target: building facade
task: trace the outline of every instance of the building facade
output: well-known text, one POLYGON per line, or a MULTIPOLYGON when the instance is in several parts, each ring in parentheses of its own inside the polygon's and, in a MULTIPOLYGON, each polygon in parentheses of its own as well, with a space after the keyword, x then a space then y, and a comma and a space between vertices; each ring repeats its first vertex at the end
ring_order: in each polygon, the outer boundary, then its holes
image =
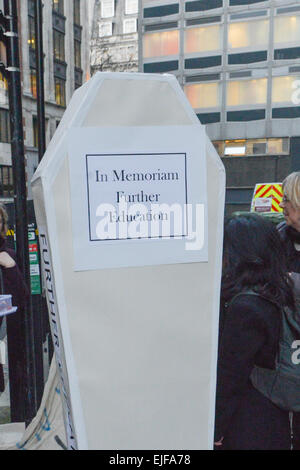
POLYGON ((98 71, 113 72, 138 72, 138 35, 137 30, 138 0, 94 0, 94 11, 92 25, 91 50, 91 72, 94 73, 98 71))
POLYGON ((213 142, 226 168, 227 187, 226 208, 228 213, 239 210, 249 210, 254 186, 258 183, 281 181, 290 172, 300 169, 300 0, 142 0, 139 16, 139 51, 140 71, 151 73, 171 73, 176 76, 199 119, 206 127, 207 133, 213 142))
MULTIPOLYGON (((89 61, 89 33, 87 9, 87 2, 83 0, 43 0, 43 38, 44 60, 44 80, 46 143, 50 141, 59 123, 75 89, 83 84, 89 77, 90 66, 89 61)), ((35 35, 35 23, 34 6, 35 0, 21 0, 19 4, 19 12, 20 60, 21 70, 24 140, 27 170, 27 179, 29 183, 38 163, 37 104, 36 62, 35 55, 36 40, 35 35)), ((7 83, 4 77, 0 77, 0 199, 9 201, 13 194, 12 163, 11 157, 8 103, 7 83)), ((31 198, 30 184, 28 184, 28 198, 31 198)), ((0 4, 2 10, 3 6, 3 0, 0 4)))

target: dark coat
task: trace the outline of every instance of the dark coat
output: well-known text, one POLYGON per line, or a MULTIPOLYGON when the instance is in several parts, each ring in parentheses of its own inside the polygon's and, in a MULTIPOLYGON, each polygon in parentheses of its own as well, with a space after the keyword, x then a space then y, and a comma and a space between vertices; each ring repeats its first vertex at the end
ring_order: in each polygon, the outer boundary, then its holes
POLYGON ((279 339, 281 320, 280 309, 273 303, 262 297, 252 296, 247 293, 236 298, 229 307, 221 313, 216 405, 215 442, 224 437, 222 448, 227 450, 252 449, 288 449, 290 444, 288 413, 279 409, 274 405, 259 392, 255 390, 250 381, 250 375, 254 365, 274 369, 279 339))
POLYGON ((286 224, 286 222, 281 222, 277 227, 281 240, 282 240, 284 249, 286 254, 288 271, 300 273, 300 252, 295 249, 294 243, 300 244, 300 232, 298 232, 294 229, 286 224))
MULTIPOLYGON (((7 316, 7 328, 10 334, 8 340, 9 341, 8 348, 9 357, 14 354, 19 345, 13 344, 12 339, 15 335, 14 332, 18 330, 22 321, 22 314, 29 297, 29 293, 20 270, 17 265, 11 268, 0 267, 2 272, 4 288, 3 294, 12 294, 12 305, 19 307, 16 313, 7 316)), ((16 263, 16 253, 11 249, 7 247, 5 240, 0 239, 0 252, 6 251, 14 260, 16 263)), ((4 378, 2 365, 0 363, 0 392, 4 390, 4 378)), ((0 326, 2 323, 4 317, 0 317, 0 326)))
MULTIPOLYGON (((287 260, 287 267, 289 272, 300 273, 300 251, 297 251, 295 247, 295 243, 300 244, 300 232, 298 232, 292 227, 287 225, 285 221, 276 226, 280 236, 283 243, 283 247, 285 251, 287 260)), ((293 433, 294 437, 293 442, 293 446, 295 450, 300 450, 300 413, 293 413, 293 433)), ((297 282, 297 288, 296 293, 299 288, 299 280, 294 278, 293 280, 297 282)))

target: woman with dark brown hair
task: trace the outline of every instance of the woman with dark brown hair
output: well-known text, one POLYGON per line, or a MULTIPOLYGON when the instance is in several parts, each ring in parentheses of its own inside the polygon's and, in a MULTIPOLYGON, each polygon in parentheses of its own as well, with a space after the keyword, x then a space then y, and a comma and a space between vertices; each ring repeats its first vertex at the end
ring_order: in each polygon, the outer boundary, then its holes
POLYGON ((287 272, 285 257, 279 235, 274 225, 260 216, 251 215, 228 218, 225 223, 224 240, 224 255, 221 297, 221 305, 216 406, 215 437, 215 448, 227 450, 289 450, 291 446, 289 412, 278 407, 252 384, 251 376, 254 366, 275 371, 282 321, 282 309, 287 306, 294 312, 295 304, 293 292, 293 284, 287 272))

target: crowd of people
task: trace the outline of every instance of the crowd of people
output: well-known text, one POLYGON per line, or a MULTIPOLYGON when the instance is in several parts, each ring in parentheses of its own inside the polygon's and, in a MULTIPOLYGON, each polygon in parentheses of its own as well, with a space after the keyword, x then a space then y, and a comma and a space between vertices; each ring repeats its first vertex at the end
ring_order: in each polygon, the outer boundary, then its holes
POLYGON ((225 222, 224 236, 220 318, 215 425, 215 450, 300 450, 300 444, 300 281, 300 171, 289 175, 283 182, 283 198, 281 204, 285 221, 277 225, 261 215, 250 214, 229 217, 225 222))

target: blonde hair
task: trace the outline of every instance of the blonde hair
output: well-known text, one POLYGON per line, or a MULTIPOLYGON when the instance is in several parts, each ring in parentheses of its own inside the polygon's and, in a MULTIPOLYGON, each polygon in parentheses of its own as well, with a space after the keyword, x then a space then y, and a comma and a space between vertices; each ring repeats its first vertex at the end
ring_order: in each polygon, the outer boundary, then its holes
POLYGON ((1 226, 0 233, 0 238, 4 239, 6 236, 8 228, 8 215, 4 205, 2 204, 0 204, 0 220, 2 219, 3 222, 1 226))
POLYGON ((295 208, 300 208, 300 172, 293 172, 285 178, 282 184, 282 187, 283 191, 287 198, 292 204, 295 208))

